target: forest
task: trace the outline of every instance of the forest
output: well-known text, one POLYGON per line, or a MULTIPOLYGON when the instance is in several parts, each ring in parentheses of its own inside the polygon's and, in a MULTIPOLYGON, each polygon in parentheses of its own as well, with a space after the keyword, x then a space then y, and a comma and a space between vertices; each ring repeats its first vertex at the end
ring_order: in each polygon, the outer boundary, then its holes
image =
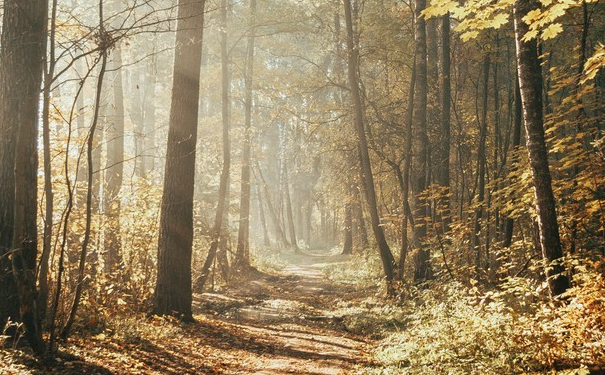
POLYGON ((359 374, 605 374, 605 3, 599 0, 1 0, 0 9, 0 375, 81 374, 359 374))

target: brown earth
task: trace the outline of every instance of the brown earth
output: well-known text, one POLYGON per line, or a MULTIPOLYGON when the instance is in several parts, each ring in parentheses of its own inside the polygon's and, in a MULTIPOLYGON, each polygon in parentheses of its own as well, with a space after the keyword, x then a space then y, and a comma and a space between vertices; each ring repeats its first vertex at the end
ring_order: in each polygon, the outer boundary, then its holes
POLYGON ((327 279, 320 270, 322 264, 343 261, 344 257, 305 253, 288 256, 290 262, 279 271, 272 273, 254 272, 220 292, 202 294, 194 296, 194 308, 196 323, 184 324, 173 320, 157 318, 128 320, 114 329, 95 334, 83 332, 76 334, 63 349, 68 355, 61 356, 56 363, 46 365, 35 360, 24 350, 5 349, 0 352, 0 375, 27 374, 86 374, 90 375, 129 374, 266 374, 285 375, 354 374, 359 366, 367 365, 367 352, 372 344, 371 340, 348 332, 343 322, 344 317, 332 315, 336 302, 357 299, 361 294, 350 286, 336 284, 327 279))

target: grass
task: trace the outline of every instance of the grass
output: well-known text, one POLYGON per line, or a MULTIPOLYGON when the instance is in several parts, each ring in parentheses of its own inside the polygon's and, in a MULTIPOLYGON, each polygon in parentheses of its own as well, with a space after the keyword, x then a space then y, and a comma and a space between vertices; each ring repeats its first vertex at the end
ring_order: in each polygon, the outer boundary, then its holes
MULTIPOLYGON (((374 366, 361 367, 357 373, 365 375, 414 374, 573 374, 604 373, 605 366, 605 281, 599 265, 584 265, 574 280, 576 286, 568 292, 566 303, 551 301, 543 284, 526 278, 511 278, 495 286, 469 285, 443 278, 434 280, 419 287, 406 286, 401 298, 389 300, 379 295, 339 306, 337 314, 345 317, 344 322, 349 330, 361 333, 371 333, 380 339, 373 352, 374 366)), ((372 255, 356 255, 346 264, 331 265, 324 270, 335 281, 349 283, 364 287, 380 282, 380 265, 372 255)))

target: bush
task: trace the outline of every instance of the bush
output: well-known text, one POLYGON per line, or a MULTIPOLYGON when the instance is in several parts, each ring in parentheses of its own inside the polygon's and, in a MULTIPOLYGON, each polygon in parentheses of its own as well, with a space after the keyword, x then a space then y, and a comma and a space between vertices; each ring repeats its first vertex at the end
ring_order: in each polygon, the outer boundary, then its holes
POLYGON ((510 278, 496 289, 480 291, 477 286, 469 287, 456 282, 441 284, 434 281, 410 300, 399 307, 408 314, 404 331, 392 332, 380 344, 375 353, 375 358, 381 369, 363 369, 363 374, 505 374, 539 372, 554 370, 571 370, 575 373, 587 373, 587 369, 602 369, 605 365, 605 283, 602 263, 597 263, 586 260, 574 260, 574 286, 564 297, 566 302, 554 301, 546 297, 545 286, 524 278, 510 278))

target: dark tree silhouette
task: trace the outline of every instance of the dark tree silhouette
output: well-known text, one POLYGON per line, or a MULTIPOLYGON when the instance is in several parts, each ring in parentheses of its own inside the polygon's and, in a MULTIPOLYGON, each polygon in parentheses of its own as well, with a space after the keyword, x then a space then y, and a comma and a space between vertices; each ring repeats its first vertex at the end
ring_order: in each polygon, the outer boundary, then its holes
POLYGON ((24 324, 28 341, 36 354, 41 355, 45 350, 37 315, 36 298, 37 244, 37 191, 38 155, 37 142, 40 93, 46 47, 46 20, 48 9, 48 1, 32 0, 5 0, 0 58, 0 139, 0 214, 0 285, 1 325, 8 318, 15 321, 20 320, 24 324), (19 316, 15 316, 16 310, 15 290, 18 296, 19 316), (12 265, 8 264, 7 259, 12 259, 12 265))

